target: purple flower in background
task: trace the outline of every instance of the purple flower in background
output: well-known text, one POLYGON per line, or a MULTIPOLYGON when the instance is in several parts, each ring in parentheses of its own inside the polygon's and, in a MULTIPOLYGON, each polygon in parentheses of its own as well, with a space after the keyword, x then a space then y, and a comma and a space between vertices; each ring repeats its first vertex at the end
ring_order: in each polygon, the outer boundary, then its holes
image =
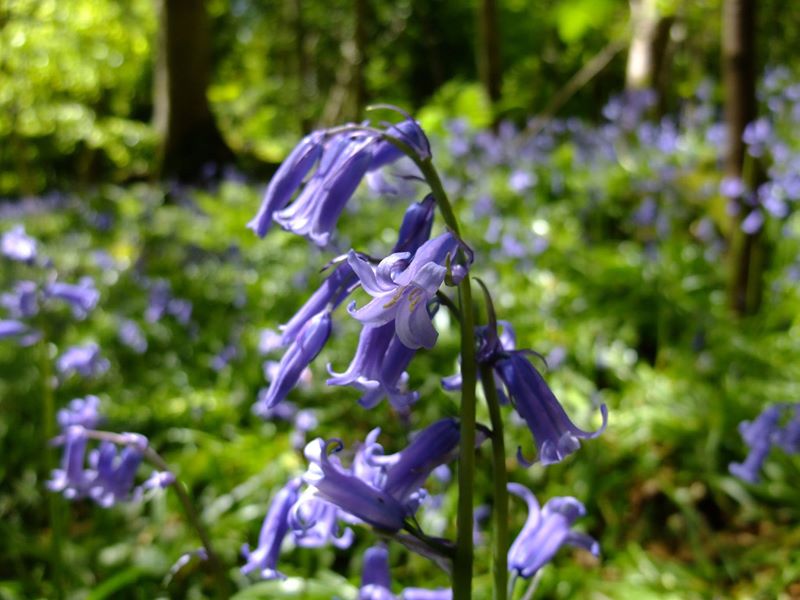
POLYGON ((143 331, 135 321, 128 319, 123 319, 120 323, 118 331, 119 340, 126 346, 130 348, 135 352, 141 354, 147 350, 148 344, 143 331))
POLYGON ((32 281, 20 281, 16 283, 12 292, 3 293, 0 297, 0 305, 7 309, 9 316, 15 319, 32 317, 37 314, 39 309, 36 283, 32 281))
POLYGON ((761 228, 764 222, 764 213, 759 209, 753 209, 741 223, 741 228, 743 232, 752 235, 758 232, 761 228))
POLYGON ((23 322, 15 320, 0 320, 0 339, 22 336, 30 331, 29 327, 23 322))
POLYGON ((23 262, 31 263, 36 259, 37 253, 37 243, 35 239, 27 235, 23 225, 16 225, 10 230, 4 233, 0 239, 0 251, 4 255, 12 260, 23 262))
POLYGON ((258 402, 264 407, 254 407, 255 412, 264 408, 271 408, 280 402, 298 382, 303 372, 319 353, 329 338, 331 330, 331 323, 330 312, 323 311, 311 318, 303 327, 294 341, 284 354, 280 362, 277 374, 271 382, 265 397, 258 402))
POLYGON ((101 506, 107 508, 119 502, 139 497, 141 489, 134 489, 134 482, 137 470, 144 457, 144 453, 148 445, 147 438, 139 434, 131 433, 124 433, 127 440, 126 444, 120 451, 115 443, 107 441, 102 441, 98 449, 92 451, 89 456, 89 464, 91 468, 92 480, 88 490, 88 495, 101 506))
POLYGON ((75 499, 84 497, 87 493, 94 475, 84 469, 85 454, 88 441, 85 428, 81 426, 70 426, 55 441, 56 445, 64 445, 64 452, 62 456, 60 468, 54 469, 46 485, 50 491, 63 493, 64 497, 68 499, 75 499))
POLYGON ((409 253, 395 253, 382 260, 376 269, 352 250, 348 256, 348 262, 357 274, 364 290, 374 299, 360 309, 355 309, 355 302, 348 309, 353 317, 365 324, 381 325, 394 320, 396 334, 402 343, 412 349, 433 347, 438 336, 426 306, 444 281, 447 269, 443 266, 448 255, 452 255, 457 247, 457 241, 451 233, 447 232, 422 245, 409 263, 409 253))
POLYGON ((74 317, 78 319, 84 319, 96 306, 100 296, 91 277, 82 277, 78 284, 70 284, 61 282, 57 282, 46 284, 44 288, 45 297, 59 299, 69 304, 72 309, 74 317))
POLYGON ((282 542, 288 531, 289 526, 288 521, 289 512, 298 498, 298 491, 302 481, 298 479, 292 479, 274 496, 262 525, 258 541, 258 546, 251 551, 248 544, 243 544, 242 551, 246 563, 241 569, 242 574, 247 574, 256 570, 262 579, 281 579, 285 577, 276 568, 282 542))
POLYGON ((728 198, 740 198, 746 193, 746 187, 743 181, 737 177, 724 177, 720 184, 720 194, 728 198))
POLYGON ((192 302, 188 300, 179 298, 174 298, 169 301, 167 308, 167 312, 171 315, 182 325, 187 325, 190 321, 193 309, 192 302))
POLYGON ((519 194, 525 193, 535 186, 537 182, 537 178, 535 174, 521 170, 515 170, 510 176, 508 182, 509 188, 516 193, 519 194))
POLYGON ((59 373, 66 376, 73 372, 77 373, 84 377, 91 377, 99 375, 107 371, 110 365, 109 361, 101 356, 99 346, 95 343, 91 343, 79 346, 72 346, 59 356, 56 362, 56 367, 59 373))
POLYGON ((775 434, 775 444, 789 454, 796 454, 800 453, 800 403, 786 407, 792 410, 792 414, 787 424, 775 434))
POLYGON ((767 145, 771 142, 772 136, 772 127, 769 121, 764 118, 760 118, 755 121, 750 123, 746 126, 742 135, 742 139, 748 146, 748 152, 754 157, 761 157, 767 145))
MULTIPOLYGON (((603 421, 602 426, 595 432, 583 431, 573 424, 544 379, 528 360, 523 351, 514 351, 496 362, 494 368, 504 383, 519 415, 525 420, 533 435, 537 446, 539 461, 544 465, 557 463, 580 447, 579 438, 590 439, 598 436, 604 431, 607 423, 607 407, 603 404, 600 408, 603 421)), ((529 465, 522 455, 520 448, 517 456, 521 463, 529 465)))
POLYGON ((372 546, 365 551, 363 561, 361 586, 359 592, 358 600, 394 600, 395 596, 391 593, 391 580, 388 561, 388 551, 385 546, 372 546))
POLYGON ((326 441, 319 438, 306 445, 305 455, 311 464, 303 477, 312 490, 312 494, 335 505, 352 516, 381 530, 392 532, 397 531, 403 527, 406 511, 403 505, 390 495, 364 481, 355 475, 346 471, 337 461, 332 461, 328 454, 328 449, 333 445, 337 451, 343 447, 339 440, 326 441))
POLYGON ((753 421, 744 421, 739 424, 739 431, 751 451, 743 463, 730 463, 729 468, 730 473, 749 483, 756 483, 760 480, 759 473, 775 441, 779 426, 782 408, 779 404, 767 408, 753 421))
POLYGON ((313 409, 304 409, 296 412, 293 419, 293 429, 291 435, 291 444, 294 449, 299 450, 303 448, 306 444, 306 434, 315 429, 318 425, 318 419, 316 413, 313 409))
POLYGON ((273 330, 265 328, 259 333, 258 350, 259 354, 265 355, 283 346, 282 335, 273 330))
POLYGON ((57 416, 58 423, 61 430, 65 430, 72 426, 81 426, 87 429, 95 429, 103 419, 99 411, 100 399, 93 395, 89 395, 84 398, 78 398, 71 400, 67 407, 58 411, 57 416))
POLYGON ((168 282, 164 280, 156 280, 151 285, 150 290, 148 306, 145 312, 145 319, 149 322, 153 323, 158 321, 165 315, 172 295, 170 286, 168 282))
POLYGON ((440 588, 440 589, 431 590, 420 588, 405 588, 400 596, 400 600, 452 600, 453 597, 451 589, 440 588))
POLYGON ((585 514, 585 507, 573 497, 555 497, 550 499, 541 510, 534 495, 525 487, 516 483, 508 483, 508 491, 525 500, 528 506, 528 515, 525 525, 509 549, 508 556, 509 569, 524 578, 530 578, 543 566, 550 561, 561 546, 565 544, 584 548, 596 556, 599 555, 599 544, 588 535, 572 531, 571 527, 577 519, 585 514))

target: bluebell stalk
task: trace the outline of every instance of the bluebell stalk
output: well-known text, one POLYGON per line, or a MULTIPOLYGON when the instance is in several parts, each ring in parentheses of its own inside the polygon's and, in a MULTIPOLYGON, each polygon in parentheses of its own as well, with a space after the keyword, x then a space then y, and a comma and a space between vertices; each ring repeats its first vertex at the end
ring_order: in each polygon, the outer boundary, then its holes
POLYGON ((243 545, 242 552, 247 562, 241 569, 242 573, 247 574, 255 570, 262 579, 277 579, 285 577, 276 568, 282 542, 288 531, 288 514, 298 497, 298 491, 302 481, 298 479, 292 479, 276 495, 272 501, 261 528, 257 547, 251 551, 248 544, 243 545))
POLYGON ((543 566, 550 561, 561 546, 565 544, 584 548, 596 556, 599 555, 599 544, 587 534, 572 531, 571 527, 577 519, 585 514, 585 507, 573 497, 553 497, 541 509, 534 495, 524 486, 514 483, 508 483, 508 491, 525 500, 528 506, 528 516, 525 524, 510 548, 508 554, 509 570, 524 578, 530 578, 543 566))

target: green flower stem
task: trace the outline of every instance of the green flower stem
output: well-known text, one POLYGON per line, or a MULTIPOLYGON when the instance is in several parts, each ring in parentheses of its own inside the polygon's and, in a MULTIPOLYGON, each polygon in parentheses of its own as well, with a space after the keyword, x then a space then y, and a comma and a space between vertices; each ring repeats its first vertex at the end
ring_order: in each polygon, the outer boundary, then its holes
POLYGON ((508 581, 507 554, 509 545, 508 538, 508 497, 507 484, 508 480, 506 468, 504 434, 499 401, 495 384, 493 371, 490 365, 484 364, 480 366, 480 379, 489 410, 492 432, 493 475, 494 491, 494 525, 493 556, 494 600, 506 600, 508 581))
MULTIPOLYGON (((465 276, 459 284, 462 372, 462 394, 460 412, 461 439, 459 452, 456 550, 452 578, 454 600, 467 600, 471 599, 473 564, 473 498, 475 458, 476 384, 477 377, 475 356, 474 313, 470 277, 465 276)), ((430 187, 446 225, 460 238, 459 225, 439 177, 430 159, 414 159, 430 187)))
MULTIPOLYGON (((47 335, 43 335, 40 344, 40 362, 42 386, 43 408, 43 429, 45 444, 44 466, 48 477, 53 467, 52 452, 49 443, 55 436, 56 413, 52 382, 52 360, 50 356, 50 347, 47 335)), ((48 493, 48 508, 51 531, 50 560, 52 572, 51 577, 56 598, 63 598, 63 570, 62 549, 64 533, 64 524, 61 500, 57 494, 48 493)))
MULTIPOLYGON (((208 557, 209 562, 217 591, 217 597, 225 599, 230 597, 228 582, 223 563, 213 548, 210 537, 185 487, 181 481, 176 478, 170 486, 175 492, 189 523, 195 529, 208 557)), ((93 439, 108 441, 120 445, 124 445, 129 443, 126 437, 112 432, 89 430, 86 435, 93 439)), ((159 470, 173 472, 164 459, 148 445, 144 452, 145 458, 159 470)))

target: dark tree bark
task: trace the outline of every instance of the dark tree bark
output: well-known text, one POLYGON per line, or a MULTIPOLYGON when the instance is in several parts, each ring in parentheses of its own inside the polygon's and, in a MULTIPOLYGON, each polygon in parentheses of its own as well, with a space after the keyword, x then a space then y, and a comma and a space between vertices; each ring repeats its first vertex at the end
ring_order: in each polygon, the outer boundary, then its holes
POLYGON ((478 28, 478 68, 481 80, 492 107, 494 111, 502 94, 502 71, 500 51, 500 34, 498 22, 498 9, 496 0, 480 0, 477 14, 478 28))
MULTIPOLYGON (((742 135, 747 124, 755 120, 757 115, 755 46, 756 0, 725 0, 723 5, 722 52, 722 64, 725 89, 725 113, 727 125, 727 139, 726 172, 728 176, 741 178, 750 189, 755 190, 762 177, 760 166, 753 158, 747 155, 742 135)), ((741 220, 746 214, 745 206, 741 205, 732 227, 730 256, 731 264, 731 275, 729 287, 729 305, 739 315, 756 313, 760 305, 762 293, 762 278, 764 251, 760 233, 748 234, 741 231, 741 220)))
POLYGON ((160 176, 173 176, 185 181, 198 179, 207 164, 222 165, 233 161, 234 155, 224 140, 216 124, 206 96, 211 70, 211 36, 209 20, 204 0, 159 0, 159 27, 155 90, 155 125, 161 136, 158 171, 160 176))

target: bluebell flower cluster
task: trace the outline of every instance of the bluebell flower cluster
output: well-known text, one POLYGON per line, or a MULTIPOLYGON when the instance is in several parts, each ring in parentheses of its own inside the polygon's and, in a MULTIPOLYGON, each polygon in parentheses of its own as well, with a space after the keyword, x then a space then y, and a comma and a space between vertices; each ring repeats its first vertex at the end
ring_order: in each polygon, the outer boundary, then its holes
POLYGON ((101 506, 107 508, 119 503, 140 499, 145 490, 169 487, 175 480, 171 472, 155 471, 139 486, 135 485, 136 476, 148 446, 148 439, 137 433, 109 434, 95 430, 102 420, 99 410, 99 399, 93 395, 71 401, 67 407, 59 411, 57 417, 61 434, 52 442, 64 448, 60 467, 53 470, 47 486, 50 491, 60 493, 70 500, 89 498, 101 506), (91 440, 100 440, 97 448, 89 450, 91 440))
MULTIPOLYGON (((361 393, 360 406, 372 409, 386 397, 394 411, 407 418, 420 393, 408 389, 408 369, 416 353, 433 348, 439 337, 432 318, 441 305, 455 307, 445 288, 459 284, 472 266, 473 252, 451 229, 432 236, 435 202, 431 194, 406 210, 394 249, 379 259, 353 249, 331 261, 326 279, 278 333, 265 329, 258 344, 263 354, 285 347, 280 362, 270 368, 270 386, 261 392, 253 410, 264 418, 294 419, 303 437, 308 430, 300 412, 287 399, 333 334, 336 310, 359 288, 372 299, 363 304, 351 299, 346 312, 362 326, 354 357, 341 373, 328 364, 328 385, 352 387, 361 393)), ((353 526, 367 526, 386 541, 396 541, 444 566, 453 558, 453 545, 447 539, 431 538, 420 529, 415 515, 430 497, 425 485, 432 473, 449 482, 447 464, 457 456, 462 436, 458 420, 446 417, 421 430, 402 451, 387 455, 378 440, 380 429, 373 429, 347 462, 339 457, 346 446, 340 439, 313 439, 303 450, 310 466, 274 495, 261 528, 256 548, 243 547, 246 564, 241 570, 268 579, 282 578, 277 566, 283 539, 291 538, 295 545, 348 547, 355 540, 353 526)), ((384 166, 399 160, 405 151, 422 172, 431 155, 428 139, 413 118, 379 130, 368 125, 352 125, 309 134, 291 152, 268 185, 260 209, 247 227, 263 238, 272 222, 323 247, 333 239, 338 218, 361 181, 384 166)), ((501 333, 493 324, 477 328, 477 362, 491 366, 499 395, 515 409, 533 433, 542 465, 553 464, 579 448, 579 439, 595 438, 606 428, 606 406, 601 407, 603 423, 598 432, 583 431, 574 425, 524 350, 517 350, 513 327, 505 322, 501 333)), ((540 511, 530 491, 514 483, 510 491, 523 494, 530 507, 528 522, 508 552, 511 571, 528 578, 550 559, 562 544, 580 545, 597 554, 597 543, 586 535, 571 532, 572 524, 585 510, 574 498, 554 498, 540 511)), ((391 590, 387 548, 381 544, 366 551, 360 598, 451 599, 453 591, 407 588, 398 597, 391 590)), ((516 132, 505 124, 496 137, 483 140, 498 162, 507 160, 508 141, 516 132)), ((513 173, 509 184, 521 194, 539 184, 534 172, 522 170, 513 173)), ((458 374, 442 381, 447 390, 462 385, 458 374)), ((478 426, 476 446, 487 437, 485 428, 478 426)), ((547 148, 537 143, 532 151, 538 154, 547 148)), ((667 145, 669 136, 663 132, 660 143, 667 145)), ((510 249, 516 241, 510 238, 505 243, 510 249)))
POLYGON ((784 403, 768 406, 752 421, 744 421, 740 423, 738 429, 750 452, 742 463, 732 462, 729 466, 730 473, 746 482, 754 484, 760 482, 760 472, 773 447, 777 447, 789 454, 800 454, 800 403, 784 403))

